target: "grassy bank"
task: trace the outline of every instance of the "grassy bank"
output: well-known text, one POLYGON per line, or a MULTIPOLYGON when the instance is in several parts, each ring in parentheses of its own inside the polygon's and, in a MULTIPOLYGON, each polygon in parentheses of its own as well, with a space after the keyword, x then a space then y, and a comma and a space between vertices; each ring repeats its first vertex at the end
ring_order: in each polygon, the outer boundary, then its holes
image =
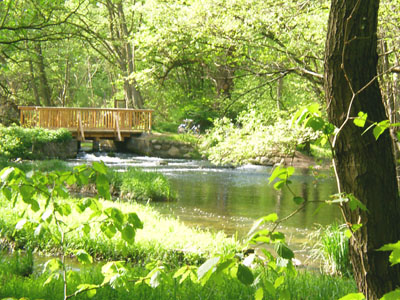
MULTIPOLYGON (((137 231, 134 245, 129 245, 118 235, 110 239, 102 235, 99 224, 91 224, 92 231, 90 237, 80 234, 79 230, 68 234, 67 239, 68 249, 84 249, 99 259, 108 259, 116 260, 120 259, 143 263, 153 260, 160 260, 174 264, 185 262, 197 264, 203 261, 206 257, 219 253, 233 253, 239 251, 239 244, 234 240, 225 236, 222 232, 215 233, 185 226, 179 220, 164 217, 148 205, 136 203, 101 201, 102 208, 115 207, 125 212, 136 212, 144 224, 143 229, 137 231)), ((11 203, 2 198, 0 205, 0 232, 3 246, 7 245, 18 248, 30 248, 45 252, 57 253, 58 249, 54 248, 54 243, 48 234, 44 233, 39 239, 35 235, 34 229, 27 226, 21 231, 15 231, 15 227, 18 221, 18 217, 25 208, 25 204, 20 202, 13 208, 11 203)), ((79 227, 81 222, 89 218, 90 213, 88 212, 82 215, 72 214, 64 220, 68 225, 79 227)), ((30 212, 29 217, 33 220, 40 217, 40 213, 34 214, 30 212)), ((68 203, 73 203, 75 199, 68 199, 68 203)))

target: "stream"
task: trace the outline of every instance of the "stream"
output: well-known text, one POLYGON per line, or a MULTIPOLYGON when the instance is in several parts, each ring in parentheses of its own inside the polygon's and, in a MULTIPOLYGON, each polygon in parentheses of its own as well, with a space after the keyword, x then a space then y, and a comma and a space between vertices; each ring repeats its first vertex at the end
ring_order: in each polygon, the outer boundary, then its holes
MULTIPOLYGON (((199 161, 179 159, 165 159, 118 154, 114 157, 110 157, 105 154, 99 153, 92 154, 82 153, 77 159, 69 160, 70 164, 81 164, 93 161, 102 161, 108 166, 122 171, 129 167, 139 167, 145 170, 161 172, 170 180, 173 189, 177 195, 177 200, 172 202, 150 203, 162 214, 178 218, 187 225, 212 230, 222 230, 228 235, 235 235, 240 239, 244 238, 256 220, 261 217, 276 212, 280 218, 287 216, 299 206, 293 202, 293 195, 286 189, 277 192, 268 181, 272 171, 272 167, 267 167, 248 165, 236 168, 216 167, 206 161, 199 161)), ((312 202, 328 200, 330 196, 336 192, 335 182, 329 171, 318 171, 319 179, 314 176, 316 172, 308 169, 298 169, 291 179, 291 188, 295 194, 302 197, 311 203, 293 217, 280 225, 279 230, 285 234, 290 246, 298 252, 303 252, 305 244, 309 238, 308 234, 315 228, 316 224, 325 225, 340 221, 341 217, 339 209, 335 206, 324 205, 312 202)))

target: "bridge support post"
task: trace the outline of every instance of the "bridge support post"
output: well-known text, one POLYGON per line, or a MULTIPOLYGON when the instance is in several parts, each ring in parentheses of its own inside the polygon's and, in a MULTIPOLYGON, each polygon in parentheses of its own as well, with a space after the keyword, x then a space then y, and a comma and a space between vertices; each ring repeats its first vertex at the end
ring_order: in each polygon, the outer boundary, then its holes
POLYGON ((95 140, 93 140, 92 147, 92 151, 95 152, 99 152, 100 148, 100 144, 99 141, 95 140))

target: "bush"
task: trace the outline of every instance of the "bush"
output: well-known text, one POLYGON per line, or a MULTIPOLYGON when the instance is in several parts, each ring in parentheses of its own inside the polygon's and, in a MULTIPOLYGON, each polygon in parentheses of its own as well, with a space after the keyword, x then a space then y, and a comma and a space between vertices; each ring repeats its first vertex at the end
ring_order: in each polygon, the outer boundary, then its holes
POLYGON ((7 127, 0 126, 0 155, 9 159, 12 158, 19 158, 32 159, 36 157, 33 151, 37 146, 52 142, 59 142, 59 143, 68 141, 72 139, 71 133, 67 129, 51 130, 40 128, 25 128, 14 125, 13 126, 7 127))
POLYGON ((248 162, 252 158, 267 156, 285 156, 293 154, 297 145, 316 139, 319 135, 307 128, 303 128, 292 125, 290 120, 278 119, 273 125, 267 124, 263 121, 263 117, 259 115, 254 110, 238 118, 238 125, 233 124, 229 119, 225 118, 216 120, 212 129, 208 131, 202 140, 200 150, 213 162, 219 164, 232 164, 236 165, 248 162))

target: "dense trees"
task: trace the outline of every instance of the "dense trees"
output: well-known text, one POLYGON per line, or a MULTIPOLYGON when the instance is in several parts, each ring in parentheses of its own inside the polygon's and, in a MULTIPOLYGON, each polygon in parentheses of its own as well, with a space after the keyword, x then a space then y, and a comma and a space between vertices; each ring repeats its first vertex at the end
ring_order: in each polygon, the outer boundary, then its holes
POLYGON ((369 299, 377 299, 400 285, 400 269, 389 265, 388 256, 376 250, 385 244, 397 242, 400 238, 398 223, 400 216, 400 206, 392 144, 389 132, 385 132, 376 140, 371 130, 365 133, 350 120, 360 112, 367 113, 369 122, 380 122, 387 119, 378 82, 377 67, 378 63, 377 46, 377 28, 379 1, 333 0, 330 14, 326 49, 325 70, 326 96, 329 120, 340 129, 334 144, 335 161, 339 184, 339 193, 343 193, 341 197, 352 195, 364 204, 367 209, 355 208, 347 203, 344 207, 346 221, 350 226, 362 224, 361 228, 354 232, 351 242, 351 258, 358 287, 369 299))

